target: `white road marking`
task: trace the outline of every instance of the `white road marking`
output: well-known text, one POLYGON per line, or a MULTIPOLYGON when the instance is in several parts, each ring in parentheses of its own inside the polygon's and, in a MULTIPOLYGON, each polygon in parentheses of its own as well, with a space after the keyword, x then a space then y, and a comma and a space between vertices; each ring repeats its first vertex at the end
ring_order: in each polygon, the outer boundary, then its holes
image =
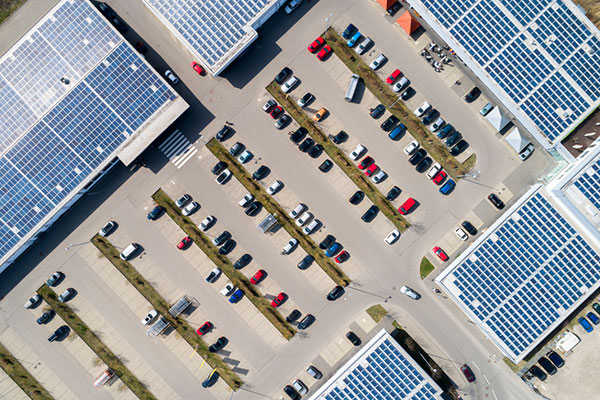
POLYGON ((177 129, 158 147, 169 160, 179 169, 199 150, 183 135, 181 131, 177 129))

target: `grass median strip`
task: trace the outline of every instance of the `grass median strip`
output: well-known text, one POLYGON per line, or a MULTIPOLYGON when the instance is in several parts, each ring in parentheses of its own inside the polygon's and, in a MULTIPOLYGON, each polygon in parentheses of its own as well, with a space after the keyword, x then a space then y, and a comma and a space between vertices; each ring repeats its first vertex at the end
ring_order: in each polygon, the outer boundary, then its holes
POLYGON ((266 89, 275 99, 296 121, 300 125, 306 129, 311 137, 319 144, 323 146, 324 150, 329 156, 356 185, 380 210, 392 223, 396 228, 403 232, 409 227, 408 223, 397 211, 394 207, 364 174, 354 166, 343 152, 334 144, 333 144, 312 119, 308 117, 304 111, 291 99, 282 92, 279 85, 272 81, 266 89))
POLYGON ((203 234, 193 222, 189 218, 182 215, 180 209, 175 205, 173 201, 161 188, 151 196, 157 204, 165 208, 166 212, 185 233, 192 238, 195 244, 201 248, 204 252, 221 271, 231 280, 234 285, 243 290, 245 295, 255 306, 273 325, 285 338, 289 340, 294 336, 295 332, 294 328, 283 317, 258 290, 242 273, 235 269, 227 257, 218 253, 218 249, 207 236, 203 234))
POLYGON ((201 357, 213 368, 217 370, 222 379, 234 390, 237 390, 243 382, 241 378, 216 354, 208 351, 208 346, 188 323, 178 318, 173 318, 168 311, 170 306, 149 282, 128 262, 122 260, 119 256, 119 251, 105 238, 95 234, 91 241, 98 249, 146 299, 170 324, 189 345, 196 350, 201 357))
POLYGON ((420 263, 420 275, 421 279, 425 279, 429 274, 435 270, 435 266, 429 261, 427 257, 423 257, 420 263))
POLYGON ((380 304, 376 304, 376 305, 369 307, 366 311, 377 324, 379 322, 388 314, 386 309, 382 306, 380 304))
POLYGON ((328 258, 324 254, 312 240, 306 235, 302 231, 288 216, 287 212, 270 196, 266 192, 259 184, 252 179, 248 171, 244 169, 230 153, 217 141, 213 138, 208 142, 207 147, 219 160, 227 162, 229 168, 243 186, 262 204, 264 208, 276 218, 278 222, 290 235, 298 240, 299 244, 307 253, 313 257, 315 261, 332 280, 338 285, 345 286, 351 282, 350 278, 341 270, 328 258))
POLYGON ((0 366, 11 379, 33 400, 50 400, 54 398, 23 366, 1 343, 0 345, 0 366))
POLYGON ((441 164, 452 177, 456 178, 468 172, 476 164, 476 155, 473 154, 461 164, 452 156, 447 148, 427 129, 422 125, 420 121, 398 98, 398 94, 394 93, 389 85, 385 84, 369 66, 350 48, 346 45, 346 41, 331 27, 325 32, 323 36, 334 51, 335 55, 354 73, 360 76, 371 93, 393 114, 406 126, 409 132, 429 154, 435 160, 441 164))
POLYGON ((74 312, 67 304, 59 302, 56 294, 51 288, 44 284, 36 291, 56 312, 69 326, 94 352, 121 380, 139 399, 157 399, 128 369, 123 363, 74 312))

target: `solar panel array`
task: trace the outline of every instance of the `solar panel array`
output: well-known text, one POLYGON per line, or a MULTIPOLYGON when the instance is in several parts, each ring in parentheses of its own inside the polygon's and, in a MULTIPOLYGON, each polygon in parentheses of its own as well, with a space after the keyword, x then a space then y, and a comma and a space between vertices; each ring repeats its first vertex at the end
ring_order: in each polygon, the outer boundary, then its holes
POLYGON ((0 258, 4 257, 26 235, 47 216, 57 210, 58 205, 70 196, 75 188, 87 179, 94 170, 111 157, 116 149, 163 105, 177 98, 175 94, 114 31, 87 1, 64 1, 22 40, 0 59, 0 145, 0 258), (68 84, 61 82, 60 78, 68 80, 68 84))
POLYGON ((588 168, 583 171, 580 176, 573 181, 573 185, 600 211, 600 158, 588 168))
POLYGON ((144 0, 154 11, 168 22, 173 30, 180 34, 183 39, 192 47, 209 66, 215 65, 251 31, 244 27, 262 11, 269 0, 239 0, 235 1, 221 0, 208 1, 186 0, 144 0))
POLYGON ((499 346, 514 360, 519 360, 526 355, 528 350, 546 335, 551 325, 567 316, 577 302, 591 293, 600 280, 599 255, 588 243, 557 211, 541 193, 539 190, 501 224, 443 279, 444 286, 451 289, 458 301, 478 319, 486 332, 491 332, 499 346))
POLYGON ((592 32, 562 0, 484 0, 477 2, 473 0, 420 0, 423 4, 469 54, 482 70, 503 90, 550 141, 558 140, 573 128, 578 119, 597 104, 600 98, 600 43, 597 31, 592 32))
POLYGON ((331 400, 362 400, 367 399, 388 400, 407 399, 414 400, 439 399, 441 392, 438 388, 433 386, 425 376, 413 365, 414 361, 405 357, 391 341, 389 337, 383 340, 360 361, 356 363, 348 373, 329 389, 322 394, 318 399, 331 400))

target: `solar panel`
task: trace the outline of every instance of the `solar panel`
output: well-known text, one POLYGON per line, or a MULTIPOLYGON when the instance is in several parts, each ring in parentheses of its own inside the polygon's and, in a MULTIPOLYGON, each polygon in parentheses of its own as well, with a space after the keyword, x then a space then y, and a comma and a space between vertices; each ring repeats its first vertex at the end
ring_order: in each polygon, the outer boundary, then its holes
MULTIPOLYGON (((420 0, 425 10, 443 26, 444 34, 456 42, 456 49, 462 48, 471 58, 473 69, 494 82, 513 103, 511 108, 518 118, 526 120, 525 126, 533 126, 551 142, 557 142, 567 134, 594 108, 600 104, 600 32, 584 23, 582 15, 572 9, 573 5, 559 0, 483 0, 478 2, 450 0, 420 0)), ((435 29, 439 24, 432 24, 435 29)))
POLYGON ((486 334, 514 361, 519 361, 559 322, 566 317, 579 302, 596 288, 600 280, 599 255, 573 227, 538 190, 500 224, 444 277, 441 282, 461 306, 470 312, 486 334))
POLYGON ((587 200, 591 202, 595 206, 597 210, 600 210, 600 159, 597 159, 590 167, 585 169, 573 182, 573 184, 587 200))

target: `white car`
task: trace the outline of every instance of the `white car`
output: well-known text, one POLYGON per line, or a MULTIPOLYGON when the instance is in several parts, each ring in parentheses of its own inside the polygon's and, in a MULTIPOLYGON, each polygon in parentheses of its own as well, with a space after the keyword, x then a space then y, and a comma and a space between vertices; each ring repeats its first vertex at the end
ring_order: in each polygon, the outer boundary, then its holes
POLYGON ((371 178, 375 184, 379 183, 384 179, 387 177, 387 173, 382 170, 381 170, 371 178))
POLYGON ((277 104, 273 99, 270 99, 264 104, 262 108, 264 112, 269 112, 270 109, 277 104))
POLYGON ((349 152, 349 157, 352 161, 356 161, 359 158, 366 152, 366 148, 362 145, 360 144, 356 146, 356 147, 350 154, 349 152))
POLYGON ((320 224, 319 220, 315 219, 312 222, 305 227, 304 226, 303 233, 307 235, 308 235, 314 232, 314 231, 320 224))
POLYGON ((292 0, 285 8, 284 10, 286 14, 291 14, 302 2, 302 0, 292 0))
POLYGON ((247 162, 252 158, 253 154, 248 150, 244 150, 240 156, 238 157, 238 161, 243 164, 247 162))
POLYGON ((100 229, 99 234, 100 236, 105 237, 116 227, 116 223, 113 221, 109 221, 100 229))
POLYGON ((41 299, 41 297, 40 295, 36 293, 24 304, 24 308, 28 309, 38 304, 41 299))
POLYGON ((283 185, 283 184, 280 180, 276 180, 272 185, 267 188, 267 192, 269 195, 273 195, 280 190, 283 185))
POLYGON ((292 384, 293 387, 302 395, 307 393, 308 392, 308 388, 307 387, 300 379, 296 379, 292 384))
POLYGON ((410 142, 404 149, 405 154, 410 155, 412 155, 419 147, 419 143, 415 140, 414 140, 410 142))
POLYGON ((158 316, 158 312, 154 309, 152 309, 142 320, 141 318, 141 323, 144 325, 148 325, 158 316))
POLYGON ((295 222, 297 226, 301 226, 305 225, 308 221, 312 219, 313 217, 312 213, 311 213, 307 211, 303 213, 295 222))
POLYGON ((166 70, 164 74, 169 80, 171 83, 175 85, 176 84, 180 81, 179 80, 175 74, 170 70, 166 70))
POLYGON ((362 55, 373 42, 371 38, 370 37, 366 37, 355 49, 355 50, 357 54, 362 55))
POLYGON ((308 92, 300 98, 297 102, 298 106, 302 108, 304 107, 311 101, 316 97, 310 93, 308 92))
POLYGON ((432 167, 430 168, 426 174, 426 175, 428 179, 432 179, 440 172, 442 168, 440 164, 438 163, 434 163, 432 167))
POLYGON ((198 226, 199 229, 203 232, 204 232, 214 223, 215 219, 215 217, 213 216, 207 216, 198 226))
POLYGON ((191 196, 189 194, 185 194, 176 200, 176 203, 175 203, 178 208, 182 208, 191 200, 191 196))
POLYGON ((387 58, 384 54, 380 54, 376 59, 372 61, 372 63, 368 66, 373 70, 377 70, 386 60, 387 62, 387 58))
POLYGON ((214 180, 218 183, 222 185, 224 185, 229 179, 232 175, 232 172, 228 169, 226 169, 214 180))
POLYGON ((291 253, 298 243, 298 240, 294 238, 293 238, 289 240, 289 241, 283 249, 282 252, 283 254, 287 254, 291 253))
POLYGON ((429 128, 432 132, 436 132, 437 131, 444 125, 445 121, 440 117, 438 118, 437 118, 429 128))
POLYGON ((427 111, 431 109, 431 105, 427 102, 425 102, 415 110, 414 113, 417 117, 420 117, 426 113, 427 111))
POLYGON ((248 193, 237 203, 242 207, 246 207, 249 206, 252 201, 254 200, 254 196, 252 194, 248 193))
POLYGON ((400 236, 400 234, 399 230, 396 229, 394 230, 388 234, 384 240, 388 245, 391 245, 397 241, 400 236))
POLYGON ((288 214, 290 218, 298 218, 298 217, 301 213, 305 211, 306 207, 304 204, 300 203, 288 214))
POLYGON ((400 288, 400 292, 411 298, 415 300, 417 300, 422 296, 415 291, 409 287, 407 286, 403 286, 400 288))
POLYGON ((455 231, 455 233, 459 239, 460 238, 463 241, 467 241, 468 239, 468 235, 460 228, 456 228, 455 231))
POLYGON ((182 213, 184 216, 188 216, 190 215, 200 207, 199 203, 195 201, 193 201, 183 208, 182 213))
POLYGON ((519 158, 523 161, 524 161, 533 153, 534 149, 534 145, 531 143, 529 143, 525 148, 519 155, 519 158))
POLYGON ((281 86, 281 90, 285 93, 288 93, 299 81, 299 79, 297 77, 293 76, 288 80, 281 86))
POLYGON ((217 280, 221 273, 221 270, 217 267, 213 269, 205 279, 206 282, 208 283, 212 283, 217 280))
POLYGON ((237 288, 230 282, 229 282, 221 289, 220 293, 224 296, 228 296, 237 288))
POLYGON ((410 82, 404 75, 393 87, 393 91, 397 93, 401 92, 404 89, 409 86, 410 82))

